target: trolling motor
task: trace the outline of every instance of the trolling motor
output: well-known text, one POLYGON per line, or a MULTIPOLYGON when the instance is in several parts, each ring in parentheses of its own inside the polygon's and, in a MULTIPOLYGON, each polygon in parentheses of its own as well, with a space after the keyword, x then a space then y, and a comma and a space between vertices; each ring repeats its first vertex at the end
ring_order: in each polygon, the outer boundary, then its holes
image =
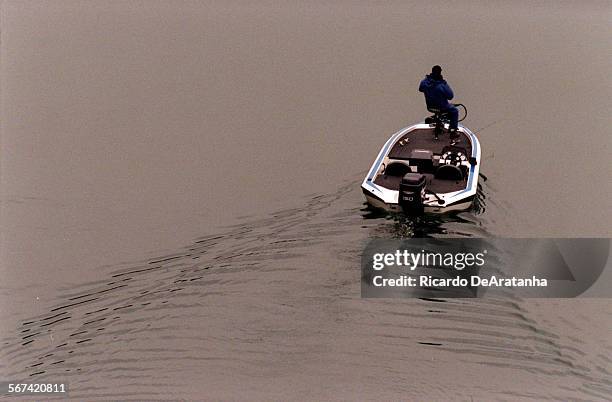
MULTIPOLYGON (((425 119, 425 123, 430 125, 430 126, 434 127, 434 139, 438 140, 440 135, 443 134, 446 125, 450 124, 450 120, 448 112, 436 108, 432 108, 428 107, 427 110, 434 114, 425 119)), ((462 104, 454 104, 455 107, 461 107, 464 111, 464 116, 457 121, 459 122, 463 121, 467 116, 467 111, 466 107, 462 104)))

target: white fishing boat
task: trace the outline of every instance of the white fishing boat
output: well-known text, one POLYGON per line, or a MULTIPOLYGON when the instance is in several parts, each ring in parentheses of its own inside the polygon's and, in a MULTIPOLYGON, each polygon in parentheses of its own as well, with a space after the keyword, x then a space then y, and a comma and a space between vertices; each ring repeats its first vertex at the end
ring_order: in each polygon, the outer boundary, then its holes
POLYGON ((367 202, 373 207, 410 214, 429 213, 441 213, 470 209, 477 192, 481 151, 479 142, 475 134, 462 124, 457 129, 458 137, 452 140, 448 138, 448 117, 440 111, 429 109, 434 114, 421 123, 404 128, 394 134, 383 146, 361 186, 367 202))

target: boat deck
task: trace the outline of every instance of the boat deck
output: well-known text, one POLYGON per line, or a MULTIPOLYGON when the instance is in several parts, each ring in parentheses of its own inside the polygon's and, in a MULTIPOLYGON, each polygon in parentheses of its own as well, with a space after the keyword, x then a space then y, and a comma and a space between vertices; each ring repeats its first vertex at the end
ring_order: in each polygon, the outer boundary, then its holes
MULTIPOLYGON (((434 154, 434 157, 439 156, 443 153, 444 148, 450 146, 449 138, 447 133, 442 134, 439 140, 434 140, 433 129, 416 129, 402 136, 400 140, 395 143, 388 155, 390 159, 388 165, 390 166, 394 161, 408 163, 411 155, 412 151, 419 149, 431 150, 434 154)), ((437 193, 447 193, 461 190, 467 188, 467 176, 462 180, 457 181, 451 180, 441 180, 434 177, 434 172, 421 169, 418 171, 427 177, 427 189, 437 193)), ((406 170, 398 170, 388 169, 390 173, 385 172, 376 176, 374 183, 385 188, 397 191, 401 180, 406 170)), ((472 154, 471 143, 466 134, 459 132, 460 138, 453 148, 460 149, 468 156, 472 154)))
MULTIPOLYGON (((449 137, 447 133, 442 134, 439 140, 434 140, 433 129, 416 129, 404 135, 393 147, 389 153, 389 158, 394 159, 402 159, 407 160, 409 157, 411 152, 416 149, 426 149, 430 150, 435 154, 441 154, 444 147, 449 146, 449 137), (410 141, 403 146, 399 144, 406 139, 410 141)), ((466 134, 459 132, 460 136, 460 140, 455 146, 465 148, 467 154, 471 156, 472 150, 470 141, 466 134)))

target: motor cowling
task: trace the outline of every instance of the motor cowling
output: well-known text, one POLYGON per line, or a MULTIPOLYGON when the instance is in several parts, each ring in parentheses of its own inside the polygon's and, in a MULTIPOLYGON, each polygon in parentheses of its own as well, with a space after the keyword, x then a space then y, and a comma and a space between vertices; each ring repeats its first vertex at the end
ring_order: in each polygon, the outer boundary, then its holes
POLYGON ((418 173, 406 173, 400 182, 398 203, 404 212, 412 214, 423 212, 423 200, 425 191, 426 179, 425 175, 418 173))

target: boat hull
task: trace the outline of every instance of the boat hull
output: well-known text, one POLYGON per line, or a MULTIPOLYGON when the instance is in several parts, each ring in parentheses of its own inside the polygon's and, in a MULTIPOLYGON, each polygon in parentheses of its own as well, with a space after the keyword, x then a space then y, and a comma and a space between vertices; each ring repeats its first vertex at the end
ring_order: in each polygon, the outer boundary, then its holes
MULTIPOLYGON (((459 212, 471 209, 473 204, 473 197, 468 198, 463 201, 460 201, 454 204, 445 206, 425 205, 423 213, 440 214, 454 212, 459 212)), ((368 194, 364 190, 364 194, 366 201, 371 207, 389 212, 401 213, 403 210, 399 204, 387 203, 372 195, 368 194)))
MULTIPOLYGON (((410 147, 402 148, 402 141, 407 141, 422 150, 430 148, 439 164, 445 161, 441 150, 448 146, 448 139, 433 142, 433 134, 429 135, 427 130, 432 130, 431 125, 424 123, 420 123, 403 129, 397 132, 384 144, 361 186, 367 203, 375 208, 391 212, 402 212, 402 208, 399 203, 399 177, 386 172, 388 166, 404 164, 406 168, 416 169, 409 157, 405 157, 400 153, 410 151, 410 147)), ((460 125, 459 130, 463 143, 466 156, 463 169, 467 172, 461 183, 448 185, 432 176, 430 183, 431 188, 440 190, 432 191, 422 196, 423 212, 437 214, 442 213, 463 211, 471 208, 477 191, 481 149, 477 137, 466 127, 460 125)))

